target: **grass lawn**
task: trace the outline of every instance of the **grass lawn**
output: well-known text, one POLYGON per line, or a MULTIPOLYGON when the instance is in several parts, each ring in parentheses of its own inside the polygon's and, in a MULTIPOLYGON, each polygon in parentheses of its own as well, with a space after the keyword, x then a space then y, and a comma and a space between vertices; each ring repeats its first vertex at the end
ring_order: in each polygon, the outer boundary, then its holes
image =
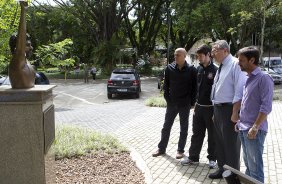
POLYGON ((127 152, 127 149, 119 143, 117 139, 110 135, 102 134, 89 129, 68 125, 61 125, 56 128, 56 136, 55 140, 53 144, 54 148, 54 151, 56 159, 76 157, 85 155, 91 153, 95 154, 100 152, 107 153, 116 153, 127 152))

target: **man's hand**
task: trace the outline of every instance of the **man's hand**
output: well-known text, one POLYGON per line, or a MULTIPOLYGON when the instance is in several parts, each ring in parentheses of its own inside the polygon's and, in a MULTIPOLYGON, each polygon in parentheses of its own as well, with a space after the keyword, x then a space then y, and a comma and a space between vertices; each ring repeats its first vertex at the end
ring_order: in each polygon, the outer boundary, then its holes
POLYGON ((28 2, 23 0, 20 0, 19 2, 22 8, 23 8, 27 9, 28 5, 28 2))
POLYGON ((234 128, 235 132, 239 132, 238 124, 237 122, 234 126, 234 128))
POLYGON ((239 114, 237 113, 232 113, 231 120, 233 123, 237 123, 237 122, 239 119, 239 114))
POLYGON ((247 137, 250 139, 255 139, 257 134, 258 130, 257 126, 253 125, 254 126, 250 128, 248 132, 247 137))

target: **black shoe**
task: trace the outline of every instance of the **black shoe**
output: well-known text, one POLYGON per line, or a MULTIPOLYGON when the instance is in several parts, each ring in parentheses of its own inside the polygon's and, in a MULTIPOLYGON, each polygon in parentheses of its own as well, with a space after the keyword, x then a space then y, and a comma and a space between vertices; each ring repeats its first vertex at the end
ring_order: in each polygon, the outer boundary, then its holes
POLYGON ((223 178, 222 175, 224 171, 223 169, 218 169, 216 172, 209 174, 209 178, 212 179, 218 179, 223 178))
POLYGON ((177 150, 176 159, 180 159, 184 157, 185 156, 184 153, 182 153, 178 151, 177 150))
POLYGON ((160 151, 159 148, 154 154, 153 152, 152 156, 155 157, 165 154, 165 152, 164 151, 160 151))

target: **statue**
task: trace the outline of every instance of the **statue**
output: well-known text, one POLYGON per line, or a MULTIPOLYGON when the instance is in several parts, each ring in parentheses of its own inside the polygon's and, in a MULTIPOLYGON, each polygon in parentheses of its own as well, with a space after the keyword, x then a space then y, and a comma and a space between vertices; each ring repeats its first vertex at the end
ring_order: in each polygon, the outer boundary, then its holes
POLYGON ((35 72, 33 66, 27 61, 26 57, 27 57, 31 54, 32 50, 31 41, 30 37, 26 32, 26 10, 28 6, 27 2, 23 1, 20 1, 21 12, 18 33, 11 36, 9 43, 11 49, 12 55, 12 59, 9 66, 9 76, 12 88, 17 89, 23 89, 30 88, 34 87, 35 79, 35 72))

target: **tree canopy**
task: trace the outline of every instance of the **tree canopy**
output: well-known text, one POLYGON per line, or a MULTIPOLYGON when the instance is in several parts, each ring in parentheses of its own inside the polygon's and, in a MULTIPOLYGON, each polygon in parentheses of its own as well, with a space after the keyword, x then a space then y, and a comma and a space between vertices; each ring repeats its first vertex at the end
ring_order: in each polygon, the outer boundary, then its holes
MULTIPOLYGON (((53 0, 57 5, 40 4, 35 0, 31 0, 31 5, 28 10, 28 24, 27 31, 30 33, 35 52, 38 56, 41 49, 49 45, 59 43, 66 39, 72 39, 72 55, 77 57, 81 62, 90 64, 94 63, 110 71, 116 64, 121 62, 122 54, 122 49, 131 48, 137 51, 131 56, 134 58, 133 65, 141 55, 152 55, 157 45, 168 47, 172 50, 178 47, 185 47, 187 51, 192 47, 194 43, 203 38, 210 38, 214 41, 218 39, 226 39, 231 45, 232 54, 240 48, 249 45, 263 46, 264 50, 273 50, 281 53, 282 47, 282 4, 281 0, 206 0, 202 1, 194 0, 156 0, 154 1, 146 0, 53 0)), ((19 17, 19 9, 15 0, 5 0, 0 2, 0 70, 6 66, 10 58, 10 54, 8 44, 9 37, 17 29, 19 17)), ((40 56, 44 58, 48 56, 40 56)))

